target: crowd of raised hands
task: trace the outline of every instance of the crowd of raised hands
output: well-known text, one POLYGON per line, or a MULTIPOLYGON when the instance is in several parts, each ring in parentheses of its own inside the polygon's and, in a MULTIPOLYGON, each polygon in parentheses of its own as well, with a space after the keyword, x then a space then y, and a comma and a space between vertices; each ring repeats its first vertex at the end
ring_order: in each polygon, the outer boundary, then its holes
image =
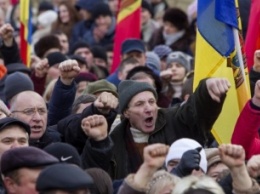
MULTIPOLYGON (((212 179, 206 176, 200 176, 199 178, 193 175, 186 175, 185 177, 181 178, 173 174, 168 173, 164 168, 165 159, 168 153, 169 146, 159 143, 157 144, 150 145, 145 148, 143 153, 144 161, 137 173, 129 175, 125 180, 119 191, 120 194, 125 193, 151 193, 151 187, 161 184, 159 193, 187 193, 191 190, 206 190, 210 192, 215 191, 214 193, 224 193, 220 185, 212 179), (164 179, 170 179, 171 176, 171 181, 166 184, 164 179), (160 172, 155 179, 154 176, 160 172)), ((223 163, 228 166, 230 174, 227 176, 231 176, 233 189, 234 193, 260 193, 260 188, 256 180, 260 174, 260 155, 253 156, 249 161, 245 162, 245 152, 242 146, 230 144, 223 144, 218 147, 219 154, 223 163)), ((194 168, 196 168, 194 164, 194 168)))

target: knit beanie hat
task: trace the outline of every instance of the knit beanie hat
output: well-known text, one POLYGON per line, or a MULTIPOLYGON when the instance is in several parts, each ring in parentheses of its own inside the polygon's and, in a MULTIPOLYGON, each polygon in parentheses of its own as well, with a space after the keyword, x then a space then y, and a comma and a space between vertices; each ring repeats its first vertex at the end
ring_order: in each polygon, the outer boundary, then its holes
POLYGON ((7 76, 5 80, 5 85, 4 90, 5 96, 7 101, 11 100, 15 95, 24 91, 34 91, 34 86, 32 81, 29 76, 24 74, 24 73, 19 72, 15 72, 7 76))
POLYGON ((50 67, 60 63, 68 59, 67 58, 64 54, 63 54, 60 52, 53 52, 47 55, 48 62, 50 67))
POLYGON ((188 22, 188 18, 185 12, 178 8, 169 8, 165 13, 163 17, 163 21, 165 22, 169 22, 179 29, 180 30, 187 29, 189 24, 188 22))
POLYGON ((148 67, 157 73, 159 70, 160 72, 160 59, 157 54, 156 54, 153 52, 146 52, 146 66, 148 67))
POLYGON ((92 82, 97 81, 97 78, 95 74, 88 72, 82 72, 80 73, 75 77, 75 81, 77 84, 82 81, 92 82))
MULTIPOLYGON (((197 147, 202 147, 198 142, 192 139, 186 138, 182 138, 176 141, 172 144, 166 157, 165 164, 167 167, 168 162, 172 160, 180 160, 185 152, 189 150, 199 148, 197 147)), ((207 161, 205 151, 203 148, 200 152, 201 159, 200 162, 200 167, 204 172, 205 174, 207 171, 207 161)))
POLYGON ((172 62, 175 62, 181 65, 185 68, 186 72, 189 72, 191 69, 191 58, 193 58, 184 53, 180 51, 176 51, 171 53, 168 55, 166 62, 168 67, 172 62))
POLYGON ((75 51, 80 48, 88 48, 89 49, 90 48, 88 44, 86 42, 82 41, 77 41, 79 42, 74 43, 71 48, 70 53, 71 54, 75 54, 75 51))
POLYGON ((169 46, 165 45, 158 45, 154 47, 153 52, 154 52, 158 55, 160 59, 164 59, 163 58, 168 56, 172 51, 172 50, 169 46))
POLYGON ((106 3, 101 2, 101 3, 96 4, 93 9, 92 14, 93 20, 97 19, 100 16, 110 16, 112 17, 113 15, 111 10, 110 9, 108 4, 106 3))
POLYGON ((91 94, 95 95, 96 93, 105 92, 110 92, 116 96, 116 97, 118 96, 117 89, 115 85, 109 82, 104 79, 100 80, 99 80, 88 84, 87 88, 84 90, 83 95, 86 94, 91 94))
POLYGON ((155 88, 149 84, 144 82, 139 82, 131 80, 125 80, 121 82, 120 83, 118 87, 119 103, 119 110, 122 114, 124 112, 132 98, 139 93, 146 91, 149 91, 153 93, 156 99, 157 99, 157 94, 155 88))
POLYGON ((146 0, 142 0, 142 2, 141 7, 145 9, 150 13, 152 18, 153 18, 154 14, 153 9, 150 3, 146 0))
POLYGON ((57 158, 60 162, 74 164, 80 167, 81 167, 81 159, 76 148, 71 145, 66 143, 57 142, 55 143, 50 144, 44 148, 44 152, 45 151, 51 155, 57 158))
POLYGON ((207 148, 209 149, 205 149, 205 151, 207 159, 207 164, 208 168, 210 167, 217 162, 221 162, 220 154, 219 153, 218 148, 207 148))
POLYGON ((107 56, 106 51, 103 47, 99 46, 93 46, 92 48, 91 46, 91 50, 93 54, 94 59, 95 58, 98 58, 103 59, 107 64, 107 56))

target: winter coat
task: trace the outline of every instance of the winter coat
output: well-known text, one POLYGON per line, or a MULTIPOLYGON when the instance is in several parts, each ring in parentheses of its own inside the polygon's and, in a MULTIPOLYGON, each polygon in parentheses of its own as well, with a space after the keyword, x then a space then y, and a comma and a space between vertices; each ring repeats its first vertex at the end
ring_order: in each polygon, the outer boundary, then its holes
MULTIPOLYGON (((197 141, 202 145, 206 143, 208 134, 219 115, 221 111, 225 97, 223 96, 220 103, 213 101, 209 94, 206 87, 206 80, 203 80, 198 87, 193 95, 189 99, 187 102, 177 106, 165 109, 159 109, 157 119, 155 126, 155 130, 149 135, 148 144, 159 143, 170 145, 178 139, 186 137, 187 138, 191 138, 197 141)), ((110 172, 112 179, 120 179, 126 177, 130 173, 135 173, 129 171, 128 163, 129 153, 129 150, 126 149, 126 140, 123 138, 126 137, 126 132, 130 127, 129 121, 125 119, 111 132, 111 137, 114 143, 113 156, 110 166, 110 172)))
POLYGON ((260 118, 259 120, 260 112, 260 107, 255 106, 252 102, 253 101, 249 101, 245 106, 239 116, 236 123, 234 131, 232 135, 232 141, 231 139, 232 144, 236 144, 241 145, 245 149, 246 155, 246 159, 248 159, 252 156, 258 154, 260 154, 260 140, 258 131, 260 126, 260 118))

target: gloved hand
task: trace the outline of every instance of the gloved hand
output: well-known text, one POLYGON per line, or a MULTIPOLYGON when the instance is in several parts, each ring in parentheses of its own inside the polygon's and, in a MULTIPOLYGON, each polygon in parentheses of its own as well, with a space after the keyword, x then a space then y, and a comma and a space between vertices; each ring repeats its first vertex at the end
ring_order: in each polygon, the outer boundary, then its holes
POLYGON ((200 168, 199 164, 201 159, 200 152, 202 148, 200 147, 197 148, 192 150, 185 151, 179 163, 171 172, 173 174, 180 177, 183 177, 191 174, 194 169, 197 170, 201 169, 200 168))

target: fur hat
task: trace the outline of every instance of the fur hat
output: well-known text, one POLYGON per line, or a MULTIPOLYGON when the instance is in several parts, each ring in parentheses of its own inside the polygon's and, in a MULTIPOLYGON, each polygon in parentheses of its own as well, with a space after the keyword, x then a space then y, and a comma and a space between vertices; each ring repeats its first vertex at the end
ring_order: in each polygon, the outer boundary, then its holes
POLYGON ((127 80, 120 82, 120 83, 118 87, 119 101, 119 110, 122 114, 124 112, 132 98, 139 93, 146 91, 149 91, 153 93, 156 99, 157 99, 157 93, 154 87, 147 83, 143 82, 139 82, 131 80, 127 80))
POLYGON ((169 22, 179 29, 180 30, 187 29, 189 24, 188 21, 188 20, 187 16, 185 12, 178 8, 172 8, 168 9, 165 13, 163 17, 163 21, 165 22, 169 22))
MULTIPOLYGON (((166 157, 165 164, 167 167, 168 162, 175 159, 176 160, 180 160, 185 152, 189 150, 199 148, 197 147, 202 147, 198 142, 192 139, 186 138, 182 138, 176 141, 172 144, 166 157)), ((200 162, 200 167, 204 172, 205 174, 207 171, 207 161, 205 151, 203 148, 200 152, 201 159, 200 162)))
POLYGON ((19 72, 15 72, 7 76, 5 80, 5 84, 4 91, 6 100, 9 101, 15 96, 19 93, 23 92, 24 91, 34 91, 34 85, 32 81, 29 76, 28 76, 23 73, 19 72))
POLYGON ((38 57, 43 58, 45 53, 49 50, 53 48, 56 48, 61 50, 61 46, 58 38, 54 35, 48 35, 43 37, 35 44, 34 49, 35 53, 38 57))

